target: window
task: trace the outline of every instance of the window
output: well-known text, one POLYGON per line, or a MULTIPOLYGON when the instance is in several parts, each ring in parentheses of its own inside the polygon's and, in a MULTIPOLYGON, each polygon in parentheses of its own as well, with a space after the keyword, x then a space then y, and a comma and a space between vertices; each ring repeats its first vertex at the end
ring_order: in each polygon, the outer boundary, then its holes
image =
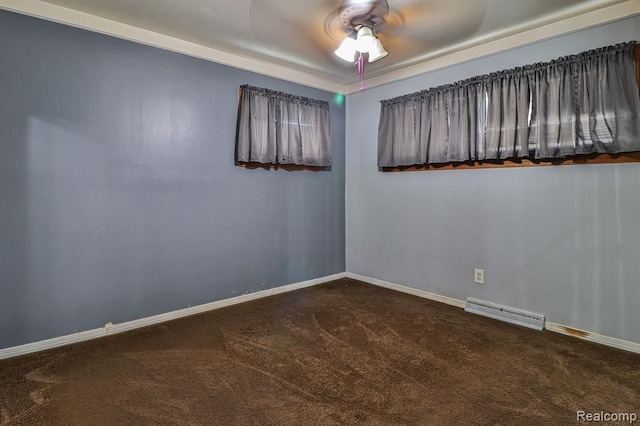
POLYGON ((308 166, 322 168, 330 167, 332 161, 329 110, 329 102, 316 100, 261 88, 244 85, 241 89, 236 151, 236 160, 238 164, 246 166, 308 166))
POLYGON ((638 94, 640 71, 636 66, 640 56, 640 48, 633 42, 593 50, 543 63, 498 72, 388 100, 382 102, 380 120, 378 165, 384 171, 402 169, 515 165, 524 165, 592 162, 638 161, 640 148, 640 98, 638 94))

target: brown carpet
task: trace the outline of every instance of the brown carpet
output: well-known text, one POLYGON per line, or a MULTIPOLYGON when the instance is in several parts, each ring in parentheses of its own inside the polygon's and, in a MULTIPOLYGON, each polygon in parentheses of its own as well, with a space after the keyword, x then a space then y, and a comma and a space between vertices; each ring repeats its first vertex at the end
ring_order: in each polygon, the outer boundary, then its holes
POLYGON ((576 422, 576 411, 640 413, 640 356, 549 332, 539 332, 466 313, 457 308, 350 280, 339 281, 268 298, 117 335, 0 362, 0 425, 136 425, 140 424, 211 425, 306 425, 351 424, 384 425, 413 424, 567 424, 576 422))

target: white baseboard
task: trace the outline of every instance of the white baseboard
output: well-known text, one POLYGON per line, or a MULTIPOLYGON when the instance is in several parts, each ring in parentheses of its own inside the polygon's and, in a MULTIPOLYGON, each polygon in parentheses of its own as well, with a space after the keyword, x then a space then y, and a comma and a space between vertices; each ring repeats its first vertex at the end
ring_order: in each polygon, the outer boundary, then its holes
POLYGON ((547 330, 570 336, 608 346, 640 354, 640 343, 633 342, 591 332, 574 328, 557 323, 546 321, 545 327, 547 330))
MULTIPOLYGON (((577 329, 557 323, 545 321, 545 329, 555 332, 593 342, 607 346, 636 353, 640 353, 640 343, 633 342, 591 332, 577 329)), ((465 301, 432 293, 425 291, 356 274, 347 272, 345 277, 386 288, 414 295, 460 308, 464 309, 465 305, 465 301)))
POLYGON ((0 360, 36 352, 48 349, 94 339, 105 336, 106 332, 104 328, 101 328, 80 332, 65 336, 57 337, 45 340, 7 348, 0 350, 0 360))
POLYGON ((428 292, 426 291, 413 288, 368 277, 352 273, 347 272, 346 277, 356 280, 397 291, 414 295, 460 308, 464 308, 465 302, 461 300, 428 292))
POLYGON ((4 349, 0 349, 0 359, 5 359, 67 345, 115 334, 164 322, 254 300, 321 284, 339 279, 346 278, 346 273, 339 273, 333 275, 259 291, 201 305, 186 308, 166 313, 118 324, 107 323, 104 327, 63 336, 4 349))
MULTIPOLYGON (((352 273, 346 272, 260 291, 222 300, 123 323, 115 324, 108 323, 104 327, 4 349, 0 349, 0 359, 5 359, 89 340, 119 333, 209 311, 274 295, 309 287, 344 278, 349 278, 363 282, 454 306, 463 309, 465 301, 389 282, 352 273)), ((635 353, 640 353, 640 343, 633 342, 573 328, 546 320, 545 326, 547 330, 635 353)))

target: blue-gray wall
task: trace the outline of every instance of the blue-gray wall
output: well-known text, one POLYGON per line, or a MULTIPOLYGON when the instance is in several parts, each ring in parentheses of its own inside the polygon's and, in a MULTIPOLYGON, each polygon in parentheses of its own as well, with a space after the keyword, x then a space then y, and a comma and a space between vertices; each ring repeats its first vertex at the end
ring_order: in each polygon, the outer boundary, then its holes
POLYGON ((640 343, 640 164, 593 165, 390 173, 378 172, 376 166, 377 128, 374 124, 379 116, 380 100, 401 95, 485 73, 546 60, 624 41, 640 40, 640 17, 635 17, 494 55, 348 96, 347 101, 347 271, 460 299, 472 296, 546 314, 550 321, 640 343), (485 269, 485 286, 473 284, 474 268, 485 269))
POLYGON ((345 271, 344 107, 335 103, 331 93, 45 21, 0 11, 0 349, 103 326, 107 322, 118 323, 259 290, 334 274, 345 271), (330 172, 247 170, 234 166, 234 143, 239 86, 244 83, 330 101, 334 164, 330 172))

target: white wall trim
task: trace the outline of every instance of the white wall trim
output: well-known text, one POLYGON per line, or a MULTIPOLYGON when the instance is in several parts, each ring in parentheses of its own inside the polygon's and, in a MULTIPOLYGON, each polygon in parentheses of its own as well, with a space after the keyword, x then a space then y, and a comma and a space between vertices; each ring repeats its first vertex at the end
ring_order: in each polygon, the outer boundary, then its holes
POLYGON ((591 332, 574 328, 557 323, 546 321, 545 327, 547 330, 570 336, 608 346, 615 348, 637 353, 640 353, 640 343, 633 342, 591 332))
MULTIPOLYGON (((632 342, 583 330, 576 329, 557 323, 545 321, 545 329, 555 332, 593 342, 607 346, 636 353, 640 353, 640 343, 632 342)), ((432 293, 426 291, 413 288, 353 273, 347 272, 345 277, 386 288, 410 294, 464 309, 465 301, 432 293)))
MULTIPOLYGON (((241 56, 144 29, 75 10, 37 0, 0 0, 0 8, 14 12, 96 32, 214 62, 316 88, 336 93, 352 94, 359 92, 359 82, 345 85, 302 71, 286 66, 241 56)), ((457 46, 452 53, 436 52, 429 57, 423 58, 420 63, 369 78, 364 82, 369 88, 408 78, 453 65, 558 36, 631 16, 640 13, 640 0, 628 0, 621 3, 608 6, 526 31, 492 40, 482 39, 473 39, 457 46)))
MULTIPOLYGON (((317 285, 341 279, 348 278, 385 288, 413 295, 464 309, 465 301, 369 277, 349 272, 345 272, 246 294, 231 298, 127 322, 119 324, 107 323, 104 327, 8 348, 0 349, 0 360, 19 356, 115 334, 217 309, 317 285)), ((628 341, 583 330, 577 329, 554 322, 546 321, 544 329, 611 347, 636 353, 640 353, 640 343, 628 341)))
MULTIPOLYGON (((626 18, 640 13, 640 0, 628 0, 621 3, 599 9, 511 35, 484 42, 478 39, 472 39, 458 46, 457 51, 450 53, 435 53, 429 58, 425 58, 422 62, 366 79, 365 83, 366 87, 370 88, 398 81, 443 68, 534 43, 591 27, 626 18)), ((360 83, 354 83, 347 86, 346 93, 351 94, 359 91, 360 83)))
POLYGON ((10 11, 59 23, 151 46, 222 64, 268 76, 278 78, 331 92, 344 93, 345 86, 290 67, 269 62, 240 56, 148 30, 75 10, 37 0, 0 0, 0 8, 10 11))
POLYGON ((426 291, 413 288, 369 277, 347 272, 345 277, 374 285, 421 297, 450 305, 460 308, 464 308, 466 302, 457 299, 432 293, 426 291))
POLYGON ((0 349, 0 360, 45 350, 115 334, 172 320, 201 313, 258 299, 317 285, 347 277, 345 272, 332 275, 264 290, 246 294, 231 298, 191 307, 153 316, 118 324, 107 323, 104 327, 40 341, 4 349, 0 349))

